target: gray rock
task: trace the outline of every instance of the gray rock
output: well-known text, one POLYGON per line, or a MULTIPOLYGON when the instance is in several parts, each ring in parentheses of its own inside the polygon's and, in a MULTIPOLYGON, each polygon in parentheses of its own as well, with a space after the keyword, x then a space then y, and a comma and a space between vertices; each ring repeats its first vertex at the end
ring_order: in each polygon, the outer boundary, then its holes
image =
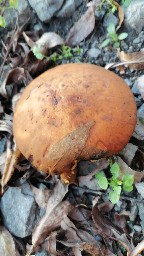
POLYGON ((22 238, 27 236, 31 234, 34 226, 35 221, 35 217, 36 205, 33 193, 30 189, 30 185, 26 182, 20 187, 9 187, 8 189, 2 197, 1 202, 1 210, 3 217, 4 224, 10 232, 14 235, 22 238))
POLYGON ((142 100, 137 97, 135 97, 135 100, 137 107, 140 107, 142 103, 141 101, 142 100))
POLYGON ((47 0, 43 1, 39 0, 28 0, 28 1, 31 6, 35 11, 39 19, 43 22, 48 23, 50 20, 54 15, 62 6, 64 2, 64 0, 58 0, 60 1, 54 0, 47 0))
POLYGON ((142 230, 141 226, 137 225, 134 225, 133 228, 134 228, 136 232, 141 232, 142 230))
POLYGON ((59 18, 66 18, 72 16, 72 15, 74 12, 76 7, 75 5, 75 1, 73 0, 67 0, 60 10, 55 16, 59 18))
POLYGON ((62 7, 57 13, 55 16, 59 18, 67 18, 73 15, 73 14, 76 9, 82 2, 82 0, 67 0, 62 7))
POLYGON ((139 214, 141 221, 142 232, 144 233, 144 204, 143 203, 139 203, 137 204, 138 206, 139 214))
MULTIPOLYGON (((16 23, 17 17, 17 13, 18 15, 18 22, 19 26, 22 26, 29 18, 32 19, 33 17, 32 13, 28 4, 26 0, 20 0, 22 1, 18 1, 18 4, 17 11, 14 9, 5 10, 3 14, 3 15, 6 20, 7 25, 6 27, 9 31, 14 29, 16 23)), ((29 21, 30 23, 30 20, 29 21)))
POLYGON ((106 15, 104 19, 103 24, 104 27, 108 27, 109 23, 113 23, 116 27, 118 24, 118 19, 114 14, 110 13, 106 15))
POLYGON ((38 252, 34 255, 37 256, 49 256, 51 255, 47 253, 49 252, 43 251, 39 252, 38 252))
POLYGON ((138 44, 140 42, 140 38, 138 37, 133 40, 133 44, 138 44))
POLYGON ((101 53, 101 51, 99 49, 95 48, 91 48, 87 53, 89 57, 93 58, 97 58, 101 53))
POLYGON ((134 29, 135 31, 140 32, 141 32, 141 31, 144 26, 144 1, 142 0, 133 0, 130 5, 126 8, 124 9, 125 15, 125 21, 126 25, 134 29))
POLYGON ((132 88, 132 91, 134 95, 139 95, 140 93, 140 92, 137 86, 137 82, 135 82, 132 88))
POLYGON ((137 115, 139 118, 144 119, 144 103, 143 103, 138 110, 137 115))

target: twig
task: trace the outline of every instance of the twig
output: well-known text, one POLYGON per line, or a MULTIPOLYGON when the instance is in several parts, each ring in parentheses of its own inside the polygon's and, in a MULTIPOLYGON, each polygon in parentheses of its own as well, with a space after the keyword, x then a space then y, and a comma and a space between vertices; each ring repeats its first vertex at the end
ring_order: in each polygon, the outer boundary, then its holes
POLYGON ((144 240, 142 240, 134 249, 129 256, 136 256, 142 252, 143 250, 144 252, 144 240))

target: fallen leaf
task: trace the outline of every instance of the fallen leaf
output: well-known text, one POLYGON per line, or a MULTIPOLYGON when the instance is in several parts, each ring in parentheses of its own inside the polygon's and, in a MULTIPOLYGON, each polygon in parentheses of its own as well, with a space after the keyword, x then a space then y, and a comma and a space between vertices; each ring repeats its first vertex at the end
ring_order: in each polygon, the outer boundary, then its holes
POLYGON ((133 159, 138 149, 138 146, 135 145, 131 143, 128 143, 125 147, 120 153, 120 156, 121 154, 128 165, 131 165, 133 159))
POLYGON ((93 31, 95 24, 95 9, 93 5, 90 5, 88 9, 84 15, 80 18, 70 30, 70 31, 67 36, 66 40, 66 44, 73 46, 77 45, 82 41, 93 31))
POLYGON ((64 185, 60 180, 58 180, 48 200, 47 205, 46 212, 42 219, 41 219, 32 236, 32 247, 30 251, 30 252, 27 253, 29 256, 34 247, 38 246, 41 242, 43 242, 48 235, 53 231, 60 226, 61 222, 67 215, 70 210, 71 212, 72 207, 70 203, 67 201, 63 201, 62 203, 62 200, 67 192, 68 190, 68 186, 64 185))
POLYGON ((143 199, 144 197, 144 182, 139 182, 141 183, 136 183, 135 186, 138 192, 141 196, 143 199))
POLYGON ((75 248, 79 248, 86 251, 92 255, 94 256, 107 255, 111 255, 106 253, 108 253, 108 251, 100 242, 95 240, 95 237, 94 237, 86 231, 81 229, 77 229, 75 225, 71 222, 69 218, 67 216, 61 223, 61 225, 62 229, 66 231, 65 235, 67 239, 67 241, 63 241, 57 240, 61 243, 69 247, 75 248))
POLYGON ((99 190, 99 187, 96 182, 97 182, 95 176, 96 173, 102 170, 107 168, 109 164, 109 161, 105 158, 101 158, 103 159, 98 160, 95 162, 96 166, 94 170, 89 174, 85 176, 79 176, 78 178, 79 186, 82 186, 80 187, 84 186, 88 187, 90 189, 94 189, 98 188, 99 190))
POLYGON ((1 225, 0 230, 0 255, 5 256, 16 256, 16 252, 15 245, 12 235, 3 227, 1 225))
POLYGON ((11 83, 17 84, 21 84, 23 82, 25 83, 27 79, 26 76, 24 68, 18 67, 16 68, 9 71, 11 72, 8 72, 7 76, 3 82, 2 83, 0 87, 0 93, 3 97, 8 98, 8 94, 6 88, 6 86, 13 84, 11 83))
POLYGON ((144 68, 144 52, 139 52, 125 53, 124 51, 120 51, 122 52, 119 52, 118 56, 121 61, 126 62, 127 65, 131 68, 137 70, 143 70, 144 68))
POLYGON ((64 44, 64 40, 57 34, 53 32, 46 32, 48 33, 44 33, 39 40, 36 41, 34 46, 32 48, 33 50, 35 46, 39 52, 44 55, 46 55, 49 49, 50 49, 59 45, 63 45, 64 44))
POLYGON ((120 28, 123 22, 124 18, 124 13, 122 7, 115 1, 113 1, 113 4, 117 7, 119 19, 119 24, 116 29, 116 31, 120 28))
POLYGON ((136 85, 138 88, 140 92, 143 99, 144 101, 144 75, 140 76, 136 81, 136 85))
POLYGON ((46 188, 44 189, 39 189, 34 186, 31 184, 31 188, 35 196, 35 200, 36 202, 39 206, 40 207, 44 209, 46 209, 47 203, 49 199, 51 192, 50 190, 46 188))
POLYGON ((57 232, 52 232, 48 238, 47 242, 48 240, 48 252, 49 252, 51 256, 57 256, 55 255, 61 256, 59 255, 61 254, 57 253, 56 246, 56 240, 57 232))
POLYGON ((7 152, 7 159, 5 163, 5 166, 2 178, 1 184, 2 188, 2 193, 4 188, 4 187, 8 182, 12 176, 14 171, 15 164, 16 164, 21 154, 19 150, 16 147, 13 153, 12 151, 9 144, 11 143, 8 143, 7 152))
POLYGON ((95 204, 92 209, 92 218, 94 222, 97 229, 98 229, 98 233, 102 235, 102 236, 106 238, 107 237, 111 237, 113 236, 113 232, 112 229, 116 229, 116 228, 108 219, 107 220, 105 216, 101 214, 101 212, 98 208, 97 204, 95 204))
POLYGON ((144 125, 139 121, 141 120, 137 119, 137 122, 134 133, 133 132, 133 137, 134 137, 139 140, 142 141, 144 140, 144 125))
POLYGON ((135 171, 128 166, 120 157, 117 157, 117 162, 120 168, 120 172, 119 176, 121 179, 123 175, 126 174, 130 174, 134 175, 134 182, 136 183, 141 181, 141 180, 144 176, 144 171, 138 172, 139 171, 135 171))

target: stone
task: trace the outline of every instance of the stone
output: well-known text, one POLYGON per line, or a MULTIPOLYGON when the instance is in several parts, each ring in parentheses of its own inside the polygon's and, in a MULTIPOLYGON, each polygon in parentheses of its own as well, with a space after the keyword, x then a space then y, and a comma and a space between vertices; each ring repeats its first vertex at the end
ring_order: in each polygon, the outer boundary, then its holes
POLYGON ((141 222, 142 231, 144 234, 144 203, 137 203, 139 212, 139 214, 141 222))
POLYGON ((133 0, 128 7, 124 9, 125 17, 125 22, 126 26, 128 26, 132 28, 137 32, 141 32, 141 31, 144 26, 144 1, 142 0, 133 0))
POLYGON ((67 18, 71 16, 72 16, 72 15, 74 12, 76 7, 75 5, 75 1, 73 0, 67 0, 60 10, 59 12, 58 10, 58 12, 55 16, 59 18, 67 18))
POLYGON ((54 15, 62 6, 64 2, 64 0, 58 0, 60 1, 54 0, 47 0, 43 1, 39 0, 28 0, 29 3, 33 9, 36 13, 39 19, 43 22, 48 23, 54 15))
POLYGON ((97 58, 101 53, 101 51, 97 48, 91 48, 90 51, 89 49, 87 53, 89 57, 93 58, 97 58))
POLYGON ((2 214, 5 227, 15 236, 23 238, 31 234, 34 227, 35 221, 36 204, 35 202, 34 195, 30 188, 29 184, 26 181, 22 186, 18 187, 9 187, 7 191, 4 194, 1 199, 1 212, 2 214))
POLYGON ((137 82, 136 80, 132 88, 132 91, 134 95, 140 95, 140 92, 137 86, 137 82))
POLYGON ((144 102, 139 108, 137 114, 137 115, 139 118, 144 120, 144 102))
POLYGON ((108 13, 105 17, 103 22, 103 26, 107 28, 109 24, 109 23, 113 23, 115 26, 115 28, 118 24, 118 19, 114 14, 110 13, 108 13))
POLYGON ((7 10, 6 9, 3 13, 3 15, 6 21, 6 30, 8 30, 9 31, 14 29, 16 23, 17 17, 17 13, 18 15, 18 25, 20 26, 24 25, 24 24, 30 17, 29 24, 31 19, 32 21, 33 17, 33 16, 29 6, 26 0, 20 0, 22 1, 18 1, 18 5, 17 10, 13 9, 14 8, 7 10))

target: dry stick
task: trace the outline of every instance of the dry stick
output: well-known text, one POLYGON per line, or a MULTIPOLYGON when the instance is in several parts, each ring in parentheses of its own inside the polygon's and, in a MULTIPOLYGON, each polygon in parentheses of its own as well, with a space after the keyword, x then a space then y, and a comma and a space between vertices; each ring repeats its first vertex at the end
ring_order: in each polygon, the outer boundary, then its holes
POLYGON ((142 240, 134 249, 129 256, 136 256, 144 250, 144 240, 142 240))
POLYGON ((141 60, 137 61, 128 61, 115 64, 116 63, 110 63, 105 66, 105 69, 115 68, 123 65, 136 64, 144 63, 144 60, 140 61, 141 60))

